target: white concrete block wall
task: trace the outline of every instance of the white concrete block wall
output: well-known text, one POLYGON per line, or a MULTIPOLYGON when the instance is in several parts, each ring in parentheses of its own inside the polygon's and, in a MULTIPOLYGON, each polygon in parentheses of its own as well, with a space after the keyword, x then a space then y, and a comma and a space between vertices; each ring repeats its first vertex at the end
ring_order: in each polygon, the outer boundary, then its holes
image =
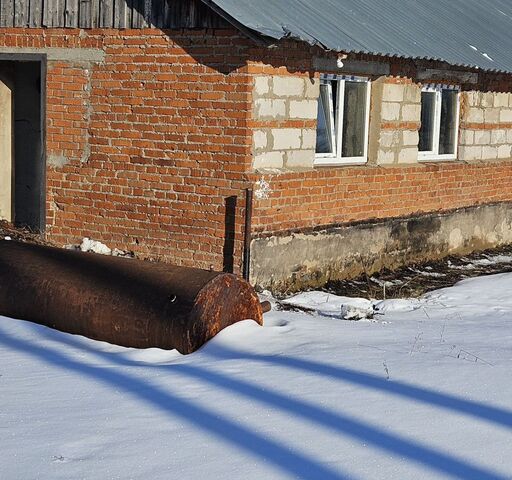
POLYGON ((512 93, 470 91, 461 93, 461 122, 459 136, 459 150, 458 159, 463 161, 504 160, 512 158, 512 93))
POLYGON ((370 121, 369 163, 381 165, 417 163, 418 159, 418 147, 419 137, 418 132, 421 116, 421 87, 415 84, 398 82, 393 77, 382 77, 373 82, 372 89, 372 101, 370 121))
MULTIPOLYGON (((258 125, 253 133, 254 169, 290 169, 313 168, 316 142, 316 123, 320 80, 303 76, 283 75, 255 76, 253 92, 254 103, 253 118, 258 125)), ((418 162, 419 129, 421 125, 421 84, 392 77, 380 77, 372 82, 372 90, 368 160, 369 164, 385 165, 396 164, 413 164, 418 162)), ((512 158, 512 93, 470 91, 461 93, 460 125, 458 145, 458 161, 504 160, 512 158)))
POLYGON ((319 80, 301 76, 272 76, 268 75, 255 77, 253 92, 254 105, 253 112, 254 120, 261 125, 253 133, 254 169, 285 169, 312 168, 315 156, 316 140, 316 124, 319 90, 319 80), (308 128, 298 127, 290 127, 289 123, 304 124, 309 124, 308 128))

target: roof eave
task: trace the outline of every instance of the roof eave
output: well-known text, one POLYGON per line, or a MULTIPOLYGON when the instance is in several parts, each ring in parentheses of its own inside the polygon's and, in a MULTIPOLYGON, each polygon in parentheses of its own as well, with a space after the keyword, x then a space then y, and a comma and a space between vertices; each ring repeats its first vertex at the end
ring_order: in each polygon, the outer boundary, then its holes
POLYGON ((211 0, 201 0, 201 1, 230 24, 254 42, 259 46, 269 47, 273 43, 272 39, 269 38, 247 27, 226 12, 211 0))

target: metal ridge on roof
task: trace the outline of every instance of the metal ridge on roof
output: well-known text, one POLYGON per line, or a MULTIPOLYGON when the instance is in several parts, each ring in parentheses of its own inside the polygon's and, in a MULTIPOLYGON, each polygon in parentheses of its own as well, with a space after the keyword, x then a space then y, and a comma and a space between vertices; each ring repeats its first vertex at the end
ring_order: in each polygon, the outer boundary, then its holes
POLYGON ((301 40, 333 51, 443 61, 453 65, 492 71, 512 72, 512 1, 508 0, 259 0, 202 0, 208 4, 213 3, 230 17, 248 29, 276 40, 288 37, 301 40))

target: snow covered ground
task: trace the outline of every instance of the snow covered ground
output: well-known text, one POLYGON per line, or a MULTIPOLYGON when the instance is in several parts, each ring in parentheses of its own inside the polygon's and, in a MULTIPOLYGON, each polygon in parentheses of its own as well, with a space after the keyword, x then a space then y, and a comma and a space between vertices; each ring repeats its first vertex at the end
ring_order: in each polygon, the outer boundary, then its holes
POLYGON ((434 292, 418 301, 396 300, 373 305, 322 293, 304 294, 290 301, 315 313, 274 311, 267 315, 263 329, 250 320, 229 328, 196 354, 186 357, 172 351, 126 349, 65 334, 23 321, 0 318, 0 480, 62 479, 225 479, 264 480, 292 478, 303 479, 512 479, 512 273, 467 280, 452 288, 434 292), (346 321, 337 314, 367 308, 377 311, 372 320, 346 321))

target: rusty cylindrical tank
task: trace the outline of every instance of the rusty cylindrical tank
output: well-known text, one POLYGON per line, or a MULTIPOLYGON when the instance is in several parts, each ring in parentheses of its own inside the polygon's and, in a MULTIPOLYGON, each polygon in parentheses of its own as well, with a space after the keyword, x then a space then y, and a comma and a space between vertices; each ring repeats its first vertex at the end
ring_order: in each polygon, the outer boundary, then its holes
POLYGON ((27 320, 67 332, 128 347, 175 349, 184 354, 195 351, 224 328, 241 320, 250 319, 263 324, 262 307, 254 290, 246 281, 234 275, 129 259, 98 255, 10 241, 0 240, 0 315, 27 320))

